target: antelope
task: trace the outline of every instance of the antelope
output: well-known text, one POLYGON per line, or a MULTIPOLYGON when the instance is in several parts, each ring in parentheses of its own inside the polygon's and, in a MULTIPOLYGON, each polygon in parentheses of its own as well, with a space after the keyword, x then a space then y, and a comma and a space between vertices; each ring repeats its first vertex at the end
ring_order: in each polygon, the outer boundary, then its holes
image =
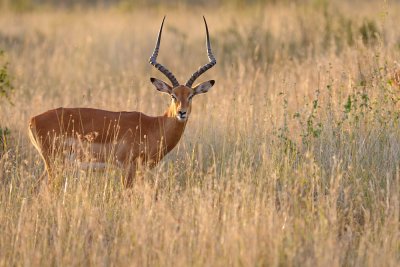
POLYGON ((61 158, 63 163, 75 161, 80 168, 104 169, 109 163, 125 170, 125 174, 122 180, 124 187, 132 187, 138 166, 155 167, 177 144, 183 135, 192 107, 192 98, 199 94, 207 93, 214 84, 214 80, 206 81, 193 86, 194 81, 216 64, 216 60, 212 52, 206 19, 203 15, 206 33, 206 48, 209 62, 195 71, 184 85, 179 83, 173 74, 164 66, 157 62, 165 16, 161 24, 154 50, 149 60, 151 64, 168 78, 172 85, 155 78, 149 78, 157 90, 170 96, 171 102, 162 116, 149 116, 137 111, 129 112, 121 111, 117 112, 91 108, 58 108, 47 111, 30 119, 29 128, 30 140, 39 153, 44 162, 45 168, 40 180, 47 176, 49 183, 53 176, 55 167, 55 157, 61 158))

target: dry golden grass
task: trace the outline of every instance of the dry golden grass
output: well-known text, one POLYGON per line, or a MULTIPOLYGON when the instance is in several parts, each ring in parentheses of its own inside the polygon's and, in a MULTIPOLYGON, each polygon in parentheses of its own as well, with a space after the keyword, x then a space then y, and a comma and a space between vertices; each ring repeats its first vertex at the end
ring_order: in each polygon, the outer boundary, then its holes
POLYGON ((388 78, 400 57, 398 23, 399 5, 380 2, 354 6, 341 1, 330 6, 314 1, 303 5, 276 5, 238 10, 232 8, 160 10, 146 9, 125 13, 120 10, 64 12, 60 11, 17 14, 3 12, 0 16, 0 48, 5 50, 15 88, 14 107, 2 101, 0 108, 0 126, 11 128, 11 139, 0 161, 0 266, 318 266, 400 266, 400 163, 399 90, 388 78), (153 47, 160 21, 164 14, 168 14, 159 60, 173 71, 182 83, 199 66, 205 63, 204 32, 201 15, 206 13, 218 65, 200 79, 214 78, 217 82, 210 93, 194 98, 193 111, 183 138, 177 148, 156 168, 145 173, 143 181, 137 181, 131 191, 122 190, 119 180, 119 171, 111 168, 104 173, 82 172, 72 168, 57 175, 58 183, 51 188, 42 188, 38 194, 32 189, 44 166, 27 137, 28 117, 59 106, 81 106, 117 110, 139 110, 148 114, 161 114, 170 99, 155 91, 149 81, 150 76, 163 77, 147 63, 153 47))

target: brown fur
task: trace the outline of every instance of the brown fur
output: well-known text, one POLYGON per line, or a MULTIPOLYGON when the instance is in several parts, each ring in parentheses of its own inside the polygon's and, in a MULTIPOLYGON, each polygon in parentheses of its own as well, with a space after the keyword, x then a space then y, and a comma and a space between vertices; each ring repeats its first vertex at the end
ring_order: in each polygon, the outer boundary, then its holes
POLYGON ((144 164, 151 167, 155 166, 164 156, 174 148, 179 141, 184 131, 187 120, 179 121, 176 117, 177 112, 183 110, 190 114, 191 106, 188 96, 193 93, 193 89, 183 86, 178 86, 170 91, 177 97, 177 101, 172 101, 165 113, 161 116, 151 117, 139 112, 117 112, 88 108, 61 108, 50 110, 31 118, 29 128, 31 140, 45 162, 46 170, 50 180, 53 174, 54 162, 55 157, 64 157, 63 153, 73 146, 65 141, 71 138, 82 144, 89 144, 89 147, 99 147, 102 149, 88 149, 92 161, 107 163, 110 158, 117 165, 124 167, 128 171, 124 181, 125 186, 130 187, 136 172, 137 164, 144 164))

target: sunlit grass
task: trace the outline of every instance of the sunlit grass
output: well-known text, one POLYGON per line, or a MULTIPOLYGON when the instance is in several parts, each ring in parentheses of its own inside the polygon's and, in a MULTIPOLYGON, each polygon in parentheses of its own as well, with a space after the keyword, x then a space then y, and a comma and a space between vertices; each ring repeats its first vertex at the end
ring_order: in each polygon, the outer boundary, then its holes
POLYGON ((196 265, 209 266, 394 266, 400 265, 400 165, 399 90, 393 76, 398 70, 400 34, 397 30, 399 6, 391 3, 390 9, 380 2, 355 7, 341 2, 330 6, 317 1, 303 5, 272 5, 264 8, 192 10, 145 9, 126 13, 119 10, 103 11, 48 12, 19 14, 3 13, 0 17, 0 49, 5 51, 14 86, 13 105, 0 102, 0 126, 11 129, 6 151, 0 158, 0 266, 24 265, 45 266, 51 265, 180 266, 196 265), (35 185, 45 166, 28 140, 27 125, 29 117, 59 106, 81 106, 115 110, 138 110, 151 115, 162 114, 170 99, 154 90, 148 79, 152 76, 163 77, 146 62, 153 48, 159 25, 164 14, 168 14, 159 59, 184 83, 197 68, 207 62, 204 31, 201 15, 206 14, 218 65, 198 80, 215 79, 216 84, 209 93, 196 97, 186 131, 178 146, 155 168, 144 173, 131 190, 124 190, 120 181, 121 171, 111 167, 103 173, 78 170, 75 165, 60 171, 53 185, 36 190, 35 185))

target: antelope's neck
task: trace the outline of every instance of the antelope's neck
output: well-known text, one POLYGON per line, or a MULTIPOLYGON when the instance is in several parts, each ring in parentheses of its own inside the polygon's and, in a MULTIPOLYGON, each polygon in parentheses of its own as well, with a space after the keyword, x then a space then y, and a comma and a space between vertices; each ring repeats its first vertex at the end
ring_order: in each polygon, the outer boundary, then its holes
POLYGON ((187 121, 183 122, 179 122, 176 117, 176 113, 174 109, 170 106, 165 112, 163 116, 160 117, 164 130, 164 136, 166 144, 167 150, 168 152, 174 148, 177 144, 182 136, 186 126, 187 121))

